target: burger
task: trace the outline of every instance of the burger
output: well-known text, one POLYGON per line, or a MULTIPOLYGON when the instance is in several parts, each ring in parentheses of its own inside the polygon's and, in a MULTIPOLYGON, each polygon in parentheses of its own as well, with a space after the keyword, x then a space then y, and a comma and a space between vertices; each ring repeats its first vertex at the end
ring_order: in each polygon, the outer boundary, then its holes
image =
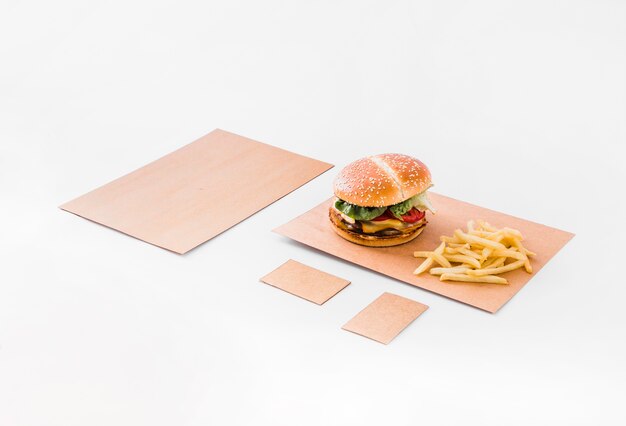
POLYGON ((423 230, 426 223, 426 211, 435 212, 428 198, 427 191, 432 185, 430 171, 420 160, 409 156, 398 154, 382 154, 356 160, 344 168, 334 180, 334 193, 336 198, 329 210, 329 216, 332 228, 342 238, 357 244, 373 247, 385 247, 399 245, 415 239, 423 230))

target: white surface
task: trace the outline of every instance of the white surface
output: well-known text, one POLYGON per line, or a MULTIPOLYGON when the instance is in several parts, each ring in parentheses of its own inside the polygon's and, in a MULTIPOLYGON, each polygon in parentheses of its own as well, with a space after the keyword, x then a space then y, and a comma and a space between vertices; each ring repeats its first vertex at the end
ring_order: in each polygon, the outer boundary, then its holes
POLYGON ((223 2, 29 2, 2 1, 0 12, 0 242, 0 422, 1 426, 50 425, 432 425, 625 424, 625 350, 624 216, 624 145, 626 138, 626 10, 624 1, 415 2, 411 1, 223 2), (291 242, 269 231, 328 197, 336 168, 186 256, 180 257, 58 210, 58 205, 192 141, 216 126, 342 166, 363 155, 392 151, 414 154, 430 165, 438 192, 577 233, 576 237, 499 313, 492 315, 384 277, 291 242), (341 325, 385 290, 431 305, 429 310, 387 347, 341 330, 341 325), (257 281, 289 257, 351 280, 352 284, 321 308, 257 281))

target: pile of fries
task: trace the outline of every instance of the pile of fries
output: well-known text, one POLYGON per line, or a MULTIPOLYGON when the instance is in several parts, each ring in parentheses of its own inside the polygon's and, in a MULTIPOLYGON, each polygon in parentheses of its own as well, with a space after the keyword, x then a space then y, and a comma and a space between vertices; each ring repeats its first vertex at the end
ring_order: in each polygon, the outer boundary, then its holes
POLYGON ((439 275, 441 281, 456 281, 478 283, 509 284, 506 279, 497 275, 523 267, 529 273, 533 273, 529 258, 536 255, 522 245, 523 235, 517 230, 509 228, 496 229, 484 221, 476 221, 470 220, 467 224, 467 233, 457 228, 452 237, 444 236, 440 237, 441 243, 434 251, 416 251, 413 256, 426 258, 413 273, 418 275, 428 270, 431 275, 439 275))

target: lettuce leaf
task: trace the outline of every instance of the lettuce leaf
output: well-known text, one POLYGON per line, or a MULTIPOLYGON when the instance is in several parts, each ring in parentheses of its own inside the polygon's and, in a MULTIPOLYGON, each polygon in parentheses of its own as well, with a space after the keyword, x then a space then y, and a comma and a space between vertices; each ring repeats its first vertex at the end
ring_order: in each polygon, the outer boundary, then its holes
POLYGON ((428 198, 427 191, 425 191, 397 204, 387 207, 363 207, 355 205, 339 199, 335 200, 335 208, 347 216, 356 220, 366 221, 371 220, 381 215, 388 208, 394 216, 399 219, 414 207, 420 211, 424 211, 428 210, 435 214, 435 210, 428 198))
POLYGON ((413 197, 397 204, 390 206, 389 209, 393 215, 399 219, 401 219, 401 216, 405 214, 410 211, 413 207, 413 197))
POLYGON ((386 207, 363 207, 351 204, 344 201, 338 198, 335 202, 335 208, 344 214, 356 220, 371 220, 381 215, 386 209, 386 207))
POLYGON ((434 214, 436 213, 436 209, 432 205, 428 197, 427 191, 426 190, 421 193, 416 195, 410 199, 412 203, 412 206, 421 211, 425 211, 428 210, 434 214))
POLYGON ((389 209, 393 215, 399 219, 413 208, 417 208, 415 209, 422 211, 430 210, 434 215, 435 210, 430 201, 427 194, 426 190, 421 193, 414 196, 400 203, 390 206, 389 209))

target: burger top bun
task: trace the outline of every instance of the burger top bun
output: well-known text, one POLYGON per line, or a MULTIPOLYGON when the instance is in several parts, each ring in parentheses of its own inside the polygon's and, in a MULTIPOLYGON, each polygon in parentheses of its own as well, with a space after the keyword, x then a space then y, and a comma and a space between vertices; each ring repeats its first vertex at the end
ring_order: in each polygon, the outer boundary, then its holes
POLYGON ((346 166, 338 175, 334 181, 334 192, 337 197, 349 203, 364 207, 380 207, 393 205, 406 200, 422 192, 431 186, 431 174, 427 167, 418 159, 405 155, 393 154, 382 154, 359 159, 346 166))

